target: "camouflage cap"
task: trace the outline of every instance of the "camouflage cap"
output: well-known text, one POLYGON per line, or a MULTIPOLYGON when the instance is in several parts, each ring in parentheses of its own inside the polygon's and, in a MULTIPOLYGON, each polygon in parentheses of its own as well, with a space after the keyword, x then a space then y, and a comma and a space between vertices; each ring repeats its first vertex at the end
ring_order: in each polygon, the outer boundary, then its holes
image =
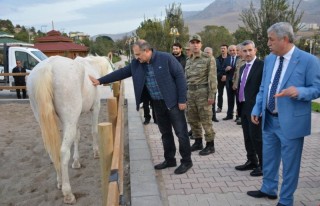
POLYGON ((186 49, 190 49, 190 47, 189 43, 187 43, 184 48, 184 49, 188 50, 186 49))
POLYGON ((201 37, 197 34, 193 34, 195 35, 192 35, 189 41, 190 42, 194 40, 196 40, 200 42, 201 42, 201 37))

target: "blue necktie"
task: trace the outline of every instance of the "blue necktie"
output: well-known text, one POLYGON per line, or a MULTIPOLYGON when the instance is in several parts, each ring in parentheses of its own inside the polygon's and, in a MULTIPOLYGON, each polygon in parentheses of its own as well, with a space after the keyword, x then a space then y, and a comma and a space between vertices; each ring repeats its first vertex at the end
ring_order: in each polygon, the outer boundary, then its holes
POLYGON ((234 57, 231 57, 231 67, 235 66, 234 65, 234 57))
POLYGON ((279 66, 275 74, 270 91, 268 106, 269 111, 272 112, 275 110, 275 99, 274 94, 275 96, 276 92, 279 82, 282 70, 283 62, 284 58, 285 57, 281 56, 279 66))

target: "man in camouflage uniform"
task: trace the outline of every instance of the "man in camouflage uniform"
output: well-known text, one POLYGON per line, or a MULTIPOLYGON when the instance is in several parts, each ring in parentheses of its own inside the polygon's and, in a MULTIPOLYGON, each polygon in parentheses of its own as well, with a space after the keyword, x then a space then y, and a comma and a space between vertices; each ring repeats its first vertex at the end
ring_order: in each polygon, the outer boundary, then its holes
POLYGON ((214 140, 215 134, 211 120, 212 116, 211 106, 214 102, 217 87, 216 64, 214 57, 211 57, 205 53, 201 51, 202 44, 201 43, 201 37, 198 35, 193 35, 190 40, 190 47, 192 51, 192 55, 190 57, 187 61, 185 69, 188 89, 187 96, 187 112, 188 122, 191 128, 195 142, 191 147, 191 151, 201 150, 198 155, 208 155, 215 152, 214 145, 214 140), (203 150, 202 137, 202 127, 205 132, 206 147, 203 150))

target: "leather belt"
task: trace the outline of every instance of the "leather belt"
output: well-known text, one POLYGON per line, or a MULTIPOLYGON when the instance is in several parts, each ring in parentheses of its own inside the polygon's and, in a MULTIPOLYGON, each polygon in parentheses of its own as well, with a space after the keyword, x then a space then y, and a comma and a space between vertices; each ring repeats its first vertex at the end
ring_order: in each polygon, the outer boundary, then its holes
POLYGON ((267 113, 274 117, 278 117, 278 113, 273 113, 267 109, 266 108, 267 113))
POLYGON ((203 88, 207 88, 208 86, 208 84, 200 84, 198 85, 188 85, 188 89, 191 90, 195 90, 203 88))

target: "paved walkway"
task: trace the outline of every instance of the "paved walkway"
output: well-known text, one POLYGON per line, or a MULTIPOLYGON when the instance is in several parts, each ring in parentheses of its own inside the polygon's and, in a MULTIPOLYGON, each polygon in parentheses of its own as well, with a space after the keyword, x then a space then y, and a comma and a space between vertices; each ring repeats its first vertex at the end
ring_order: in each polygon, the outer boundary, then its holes
MULTIPOLYGON (((139 113, 135 111, 132 83, 131 78, 125 81, 126 89, 126 97, 128 100, 128 109, 130 149, 131 167, 132 206, 139 205, 199 206, 228 206, 241 206, 276 205, 278 200, 260 199, 252 198, 246 195, 246 191, 260 189, 262 177, 251 177, 248 171, 235 171, 234 166, 242 164, 246 161, 245 152, 241 127, 235 124, 234 120, 223 121, 222 118, 226 116, 226 98, 225 96, 223 111, 216 116, 221 121, 213 125, 216 132, 215 146, 216 150, 214 154, 206 156, 199 156, 197 151, 192 153, 192 158, 194 165, 186 174, 178 175, 174 174, 174 168, 165 169, 160 171, 155 171, 152 166, 163 161, 163 150, 160 133, 156 124, 152 123, 146 126, 142 125, 143 115, 141 109, 139 113)), ((312 131, 312 135, 305 139, 305 143, 302 162, 299 185, 295 195, 295 205, 320 206, 320 114, 313 113, 312 118, 313 124, 312 131)), ((178 152, 177 157, 178 162, 181 157, 178 152)), ((177 138, 176 145, 178 145, 177 138)))

